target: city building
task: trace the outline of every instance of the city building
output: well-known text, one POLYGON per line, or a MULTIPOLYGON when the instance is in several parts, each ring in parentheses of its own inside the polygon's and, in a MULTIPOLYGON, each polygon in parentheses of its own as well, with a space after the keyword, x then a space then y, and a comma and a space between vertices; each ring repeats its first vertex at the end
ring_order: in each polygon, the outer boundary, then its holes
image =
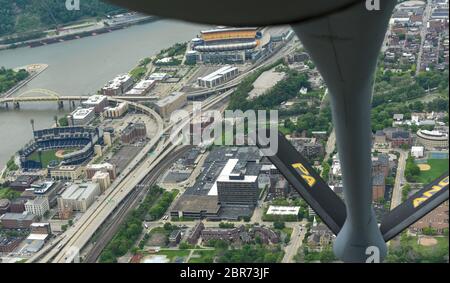
POLYGON ((28 212, 25 212, 21 213, 7 213, 1 216, 0 217, 0 221, 2 228, 7 229, 28 229, 33 222, 36 222, 37 216, 32 214, 29 214, 28 212))
POLYGON ((385 176, 382 174, 374 174, 372 178, 372 198, 374 201, 378 201, 384 199, 385 191, 385 176))
POLYGON ((123 144, 131 144, 139 140, 145 139, 147 137, 147 133, 145 124, 141 122, 137 122, 139 123, 129 123, 125 129, 123 130, 120 138, 123 144))
POLYGON ((96 183, 84 183, 80 184, 74 184, 65 189, 65 190, 58 199, 58 209, 63 211, 65 207, 70 207, 74 211, 85 212, 89 207, 95 200, 95 198, 101 194, 100 185, 96 183))
POLYGON ((263 244, 276 244, 280 242, 280 238, 279 235, 272 230, 268 228, 259 226, 256 226, 252 227, 251 232, 253 234, 253 238, 259 237, 259 238, 263 244))
POLYGON ((97 183, 99 184, 101 192, 103 193, 104 192, 108 189, 111 184, 110 174, 107 172, 97 171, 95 174, 92 178, 92 182, 97 183))
POLYGON ((108 173, 111 180, 114 180, 117 176, 116 170, 116 166, 112 164, 108 163, 103 163, 99 164, 91 164, 87 165, 85 169, 86 173, 86 177, 91 180, 97 172, 106 172, 108 173))
MULTIPOLYGON (((10 253, 14 251, 19 245, 22 242, 23 238, 17 237, 8 237, 1 235, 0 236, 0 253, 10 253)), ((1 260, 0 262, 1 264, 1 260)))
POLYGON ((166 119, 170 118, 170 116, 174 111, 183 107, 187 102, 187 97, 185 93, 181 92, 174 92, 168 96, 156 102, 155 103, 156 109, 159 114, 164 118, 166 119))
POLYGON ((232 228, 233 229, 213 228, 206 228, 201 232, 201 236, 203 243, 207 243, 211 240, 221 240, 226 241, 231 243, 239 241, 241 233, 245 231, 245 228, 242 224, 240 227, 232 228))
POLYGON ((392 147, 397 148, 402 146, 403 145, 411 146, 412 142, 412 137, 410 132, 409 131, 398 128, 388 128, 383 130, 386 135, 386 139, 390 142, 392 147))
POLYGON ((410 230, 415 233, 423 233, 425 229, 430 228, 434 230, 438 234, 444 234, 445 230, 449 228, 449 206, 448 200, 431 211, 425 216, 418 221, 411 225, 410 230))
POLYGON ((434 149, 443 149, 448 148, 448 135, 449 134, 438 131, 419 130, 417 133, 417 143, 424 146, 427 150, 434 149))
POLYGON ((424 157, 424 147, 422 146, 413 146, 411 149, 411 156, 413 156, 415 158, 420 158, 424 157))
POLYGON ((118 96, 123 94, 131 88, 134 82, 132 78, 129 74, 123 74, 125 75, 120 75, 115 78, 111 81, 110 81, 103 87, 101 91, 103 95, 112 96, 118 96))
POLYGON ((50 168, 49 171, 50 177, 54 179, 54 180, 69 181, 79 179, 83 172, 81 166, 75 165, 62 165, 54 168, 50 168))
POLYGON ((290 189, 289 190, 289 185, 287 181, 284 177, 280 176, 276 176, 278 177, 271 177, 270 180, 270 185, 268 190, 268 194, 269 194, 271 198, 285 198, 288 196, 290 189))
POLYGON ((373 174, 376 175, 380 174, 384 176, 386 179, 389 175, 390 171, 390 166, 389 155, 385 154, 378 154, 376 157, 372 158, 372 166, 373 174))
POLYGON ((238 68, 228 65, 227 65, 203 77, 198 78, 198 85, 202 87, 208 88, 212 88, 222 84, 228 81, 237 76, 239 72, 238 68))
POLYGON ((47 234, 47 235, 51 234, 51 227, 49 223, 32 223, 30 226, 30 233, 33 234, 47 234))
POLYGON ((125 93, 125 95, 130 96, 143 96, 147 94, 156 84, 156 81, 154 80, 146 80, 144 79, 139 82, 130 90, 125 93))
POLYGON ((29 213, 38 216, 42 217, 50 208, 49 200, 45 197, 37 197, 32 200, 28 200, 25 204, 25 210, 29 213))
POLYGON ((148 78, 149 80, 158 81, 163 81, 169 78, 169 75, 166 73, 153 73, 151 74, 150 74, 148 78))
POLYGON ((178 218, 197 219, 218 218, 221 208, 221 207, 218 203, 217 196, 201 195, 191 195, 183 194, 178 200, 174 206, 171 211, 171 216, 178 218))
POLYGON ((116 119, 121 117, 127 113, 129 106, 128 102, 122 102, 117 105, 113 107, 106 107, 103 113, 104 118, 116 119))
POLYGON ((94 108, 94 112, 97 113, 102 113, 105 108, 108 107, 108 99, 106 96, 100 95, 94 95, 92 96, 91 96, 86 100, 82 102, 82 105, 86 108, 94 108))
POLYGON ((386 143, 386 136, 384 132, 385 131, 379 130, 374 134, 374 143, 381 144, 386 143))
POLYGON ((10 188, 17 191, 23 191, 31 187, 31 186, 38 178, 37 176, 27 175, 19 175, 11 184, 10 182, 9 188, 10 188))
POLYGON ((221 205, 246 205, 255 206, 257 203, 259 195, 258 180, 258 176, 254 175, 247 175, 239 168, 235 168, 238 163, 239 159, 229 159, 217 180, 216 184, 217 188, 218 200, 221 205))
POLYGON ((169 236, 169 244, 170 246, 174 246, 178 245, 181 240, 181 230, 173 230, 169 236))
POLYGON ((195 225, 190 232, 189 236, 188 234, 187 242, 191 245, 196 245, 201 235, 201 233, 204 229, 205 228, 203 222, 199 221, 199 222, 195 224, 195 225))
POLYGON ((7 199, 0 199, 0 215, 4 214, 8 212, 10 208, 10 201, 7 199))
POLYGON ((14 213, 23 213, 25 210, 25 204, 27 200, 23 198, 18 198, 11 201, 10 206, 9 212, 14 213))
POLYGON ((322 159, 325 153, 325 150, 323 144, 315 138, 290 138, 289 140, 292 144, 297 150, 299 152, 306 158, 310 160, 313 160, 322 159))
POLYGON ((91 107, 93 108, 79 108, 74 111, 69 115, 67 117, 69 125, 70 126, 83 126, 89 124, 95 117, 95 108, 91 107))

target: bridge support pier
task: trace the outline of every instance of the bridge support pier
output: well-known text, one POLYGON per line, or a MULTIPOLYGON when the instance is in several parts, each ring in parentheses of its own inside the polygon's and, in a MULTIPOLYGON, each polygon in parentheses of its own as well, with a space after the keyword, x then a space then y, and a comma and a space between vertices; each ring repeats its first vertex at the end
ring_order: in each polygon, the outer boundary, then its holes
POLYGON ((5 108, 8 109, 9 109, 9 104, 7 103, 5 103, 5 108))
POLYGON ((20 109, 20 105, 19 102, 14 102, 14 109, 20 109))
POLYGON ((64 108, 64 103, 65 102, 61 101, 56 102, 58 103, 58 108, 59 110, 64 108))

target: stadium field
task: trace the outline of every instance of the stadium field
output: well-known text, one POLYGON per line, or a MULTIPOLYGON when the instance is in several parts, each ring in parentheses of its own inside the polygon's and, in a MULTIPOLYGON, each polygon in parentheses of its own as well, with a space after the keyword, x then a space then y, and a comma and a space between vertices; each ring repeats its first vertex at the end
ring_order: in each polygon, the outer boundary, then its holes
POLYGON ((449 166, 448 165, 449 159, 428 159, 427 163, 425 163, 431 166, 430 170, 426 171, 421 171, 419 176, 417 178, 417 182, 427 184, 431 182, 437 178, 445 172, 448 171, 449 166))

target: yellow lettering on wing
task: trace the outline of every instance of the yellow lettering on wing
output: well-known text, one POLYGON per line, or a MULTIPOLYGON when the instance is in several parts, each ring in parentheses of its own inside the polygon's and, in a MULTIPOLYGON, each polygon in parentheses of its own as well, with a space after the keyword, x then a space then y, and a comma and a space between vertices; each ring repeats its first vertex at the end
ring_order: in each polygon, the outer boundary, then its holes
POLYGON ((304 165, 300 163, 294 163, 296 164, 292 164, 292 167, 298 170, 299 170, 300 175, 307 183, 309 187, 313 187, 315 185, 316 181, 316 179, 312 176, 311 175, 304 165))
POLYGON ((440 191, 444 188, 449 185, 449 176, 448 176, 443 179, 436 185, 433 186, 428 190, 423 193, 421 197, 415 198, 413 201, 413 207, 416 208, 433 196, 436 193, 440 191))

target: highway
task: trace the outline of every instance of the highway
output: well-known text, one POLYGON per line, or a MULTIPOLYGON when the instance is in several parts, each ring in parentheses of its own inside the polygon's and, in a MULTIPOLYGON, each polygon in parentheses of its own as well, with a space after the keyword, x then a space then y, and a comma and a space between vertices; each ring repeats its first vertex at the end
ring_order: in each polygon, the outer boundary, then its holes
MULTIPOLYGON (((119 178, 115 180, 110 189, 93 204, 82 216, 77 222, 64 233, 54 240, 52 245, 30 258, 29 262, 69 262, 79 255, 79 253, 98 229, 132 191, 157 165, 170 155, 177 145, 169 142, 161 143, 163 137, 175 124, 171 124, 163 130, 160 125, 162 124, 158 123, 159 127, 158 133, 144 148, 132 162, 127 167, 119 178), (157 158, 153 155, 145 158, 150 151, 156 147, 157 158)), ((202 111, 207 110, 233 93, 234 89, 231 89, 217 97, 206 100, 202 106, 202 111)), ((263 63, 268 64, 282 58, 287 50, 292 50, 293 46, 286 45, 278 51, 284 50, 269 58, 263 63)), ((248 75, 264 65, 261 65, 246 73, 248 75)), ((137 107, 146 107, 136 103, 129 103, 137 107)), ((182 124, 185 125, 191 122, 192 117, 182 124)), ((177 132, 184 128, 177 125, 177 132)), ((20 99, 28 99, 28 97, 20 97, 20 99)))
POLYGON ((137 207, 141 200, 145 198, 145 196, 158 179, 163 173, 165 171, 169 169, 171 165, 190 149, 193 148, 190 146, 184 146, 174 152, 162 162, 161 162, 157 168, 150 172, 144 180, 136 186, 134 190, 130 195, 117 210, 116 214, 109 219, 96 233, 100 233, 99 237, 95 240, 94 246, 88 253, 84 261, 88 263, 95 263, 104 249, 114 236, 130 212, 137 207))

